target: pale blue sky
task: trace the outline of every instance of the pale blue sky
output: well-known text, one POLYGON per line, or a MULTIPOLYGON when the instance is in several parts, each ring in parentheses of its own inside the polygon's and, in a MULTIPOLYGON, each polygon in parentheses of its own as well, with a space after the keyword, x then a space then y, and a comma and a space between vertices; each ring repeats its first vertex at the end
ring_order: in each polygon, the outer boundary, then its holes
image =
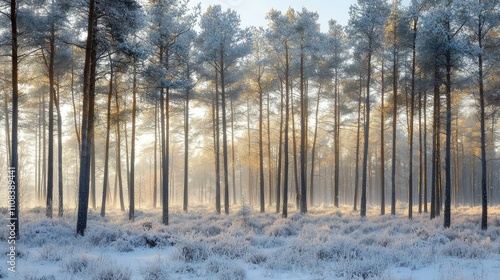
MULTIPOLYGON (((333 19, 342 25, 347 25, 349 17, 348 13, 350 5, 356 3, 356 0, 197 0, 191 0, 191 4, 197 3, 201 3, 202 13, 211 5, 220 4, 225 9, 230 8, 237 11, 240 15, 243 26, 260 26, 267 27, 267 22, 265 18, 266 13, 272 8, 282 11, 286 11, 290 7, 300 11, 304 6, 310 11, 316 11, 319 15, 319 21, 322 31, 327 31, 329 19, 333 19)), ((410 0, 402 0, 403 4, 408 3, 410 0)))

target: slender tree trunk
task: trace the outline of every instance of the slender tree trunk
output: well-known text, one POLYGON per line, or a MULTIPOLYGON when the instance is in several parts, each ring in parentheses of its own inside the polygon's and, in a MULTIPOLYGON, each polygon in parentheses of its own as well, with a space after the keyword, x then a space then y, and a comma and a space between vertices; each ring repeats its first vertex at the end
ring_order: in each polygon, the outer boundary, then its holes
POLYGON ((17 7, 16 0, 11 0, 10 3, 11 37, 12 55, 12 122, 11 162, 9 172, 9 181, 12 181, 9 186, 9 196, 12 196, 11 190, 14 196, 13 203, 9 205, 9 210, 12 213, 10 217, 12 223, 14 223, 14 227, 15 239, 18 240, 20 236, 19 233, 19 193, 18 195, 19 189, 18 151, 18 41, 17 18, 17 7))
POLYGON ((300 207, 300 200, 299 181, 299 177, 297 157, 297 142, 296 138, 295 119, 294 99, 293 96, 293 88, 294 87, 290 86, 290 101, 291 111, 292 133, 293 156, 294 163, 293 161, 294 174, 294 178, 295 194, 296 194, 295 199, 297 209, 301 208, 300 207))
POLYGON ((283 150, 284 156, 284 166, 283 199, 283 208, 282 217, 286 218, 288 214, 288 193, 289 157, 288 151, 289 139, 289 107, 290 103, 289 96, 290 91, 289 84, 289 53, 288 44, 285 47, 285 57, 286 55, 285 64, 285 117, 284 146, 283 150))
POLYGON ((87 37, 84 68, 83 89, 82 131, 82 138, 80 158, 79 194, 77 225, 77 234, 83 236, 86 228, 89 192, 90 155, 92 143, 91 136, 94 128, 93 124, 94 112, 94 93, 93 89, 95 81, 95 70, 96 64, 95 45, 95 27, 97 24, 97 20, 95 17, 94 0, 89 0, 89 7, 88 22, 87 37))
POLYGON ((92 137, 92 142, 93 144, 91 148, 91 161, 90 188, 90 196, 92 209, 96 210, 97 205, 96 207, 96 160, 95 143, 94 141, 95 137, 95 133, 93 129, 91 136, 90 134, 91 139, 92 137))
POLYGON ((384 109, 385 85, 385 75, 384 60, 382 60, 381 81, 381 128, 380 135, 381 139, 380 148, 380 173, 381 187, 380 192, 381 198, 380 202, 381 206, 381 215, 385 215, 385 142, 384 138, 385 124, 384 116, 385 118, 384 109))
POLYGON ((188 212, 188 186, 189 164, 189 109, 190 89, 187 87, 186 92, 185 108, 184 125, 184 181, 183 204, 183 211, 188 212))
POLYGON ((272 204, 272 188, 273 184, 272 169, 272 165, 271 144, 271 139, 270 118, 270 95, 268 92, 267 97, 267 136, 268 144, 267 142, 268 163, 268 184, 269 196, 268 203, 270 207, 272 204))
POLYGON ((430 218, 432 219, 436 217, 437 201, 437 196, 436 196, 439 184, 438 185, 438 181, 440 169, 439 156, 439 126, 440 118, 439 120, 440 111, 439 80, 439 72, 438 74, 439 69, 435 65, 434 82, 434 95, 433 118, 433 137, 432 164, 432 172, 431 179, 432 177, 431 192, 431 205, 430 218))
POLYGON ((307 213, 307 171, 306 169, 307 159, 307 110, 306 99, 304 74, 304 56, 303 51, 301 48, 300 65, 300 95, 301 117, 301 128, 300 161, 300 169, 301 177, 300 187, 301 185, 300 194, 300 213, 307 213))
POLYGON ((360 213, 361 217, 366 216, 366 203, 367 205, 366 197, 367 177, 368 149, 369 143, 370 109, 370 94, 371 72, 371 60, 372 54, 370 51, 368 54, 368 59, 367 80, 366 84, 367 86, 366 90, 365 111, 364 139, 363 160, 362 182, 361 197, 361 209, 360 213))
POLYGON ((104 172, 103 183, 103 189, 101 207, 101 214, 100 212, 101 217, 105 217, 106 206, 106 202, 108 187, 108 183, 109 177, 108 173, 109 167, 109 147, 110 135, 111 113, 111 100, 113 92, 113 67, 112 62, 110 56, 110 77, 107 104, 106 130, 105 154, 104 172))
POLYGON ((416 38, 417 34, 416 32, 417 26, 417 22, 415 19, 413 22, 413 36, 412 59, 411 82, 411 98, 410 107, 409 130, 409 154, 408 163, 409 167, 408 186, 408 204, 409 202, 408 211, 408 218, 412 220, 413 214, 413 139, 414 133, 413 129, 414 125, 414 113, 415 85, 416 63, 416 38))
POLYGON ((358 107, 357 128, 356 148, 355 165, 355 185, 354 194, 353 211, 357 211, 358 192, 359 186, 359 160, 360 142, 361 118, 361 114, 362 92, 362 76, 360 75, 359 95, 358 100, 358 107))
POLYGON ((418 110, 418 117, 419 137, 418 135, 419 141, 419 168, 418 175, 419 173, 418 186, 418 213, 421 214, 422 212, 422 203, 423 189, 422 191, 423 183, 423 177, 424 169, 423 155, 425 152, 425 150, 423 150, 422 131, 422 94, 421 90, 419 90, 418 97, 418 103, 419 101, 418 110))
MULTIPOLYGON (((168 203, 168 188, 169 178, 168 169, 169 165, 168 160, 168 147, 169 143, 166 139, 166 134, 169 134, 166 130, 166 121, 168 124, 169 120, 166 117, 166 110, 168 112, 168 100, 167 103, 167 108, 165 108, 164 88, 161 88, 160 93, 160 105, 161 135, 162 157, 161 161, 162 173, 161 179, 162 183, 162 187, 161 191, 162 197, 162 222, 164 225, 168 225, 168 203)), ((168 99, 168 89, 167 91, 167 101, 168 99)))
POLYGON ((157 193, 158 185, 157 187, 158 177, 158 162, 157 158, 158 134, 158 103, 156 100, 155 105, 155 117, 154 121, 155 123, 155 127, 154 154, 154 169, 153 198, 153 207, 154 209, 157 207, 158 191, 157 193))
POLYGON ((232 172, 232 188, 233 200, 233 204, 237 204, 236 197, 236 187, 235 166, 235 145, 234 136, 235 132, 234 127, 234 105, 233 98, 230 98, 231 121, 231 148, 232 166, 231 164, 232 172))
POLYGON ((136 102, 137 86, 137 75, 136 66, 137 62, 134 57, 133 66, 133 85, 132 92, 133 90, 132 109, 132 132, 131 145, 130 168, 129 191, 129 196, 130 201, 129 206, 129 220, 135 220, 135 149, 136 127, 136 116, 137 106, 136 102))
POLYGON ((54 25, 52 22, 51 31, 51 36, 49 40, 49 60, 48 64, 49 86, 49 106, 48 141, 48 158, 47 179, 47 183, 46 212, 46 216, 51 219, 53 215, 53 196, 54 174, 54 99, 55 95, 54 76, 54 61, 56 53, 55 46, 55 34, 54 25))
POLYGON ((334 90, 335 98, 334 102, 335 112, 334 131, 335 129, 334 142, 335 140, 334 147, 334 159, 335 163, 334 176, 334 206, 338 208, 339 206, 339 183, 340 161, 340 116, 339 95, 338 70, 339 69, 335 68, 335 81, 334 90))
POLYGON ((215 113, 214 122, 214 132, 215 150, 214 148, 215 156, 215 162, 216 184, 216 210, 217 214, 221 214, 221 198, 220 193, 221 189, 220 182, 220 139, 219 132, 220 134, 219 121, 219 89, 218 87, 219 83, 217 70, 216 68, 215 83, 215 96, 214 107, 215 113))
POLYGON ((319 112, 320 95, 321 89, 321 84, 318 89, 317 99, 316 101, 315 122, 315 126, 313 140, 311 154, 311 165, 310 186, 310 193, 309 197, 310 201, 310 206, 314 206, 314 199, 313 201, 314 193, 314 170, 315 166, 316 148, 318 126, 319 118, 318 120, 319 112))
MULTIPOLYGON (((481 228, 483 230, 487 230, 487 219, 488 215, 487 211, 488 201, 488 194, 487 169, 486 146, 485 111, 484 83, 483 64, 483 54, 480 52, 478 55, 478 67, 479 75, 478 79, 479 85, 479 100, 480 104, 479 108, 480 112, 480 121, 481 155, 481 179, 482 201, 482 205, 481 228)), ((480 49, 484 48, 482 42, 483 36, 483 22, 482 14, 480 14, 478 24, 478 44, 480 49)), ((482 0, 479 0, 479 4, 481 4, 482 0)), ((491 132, 494 134, 494 131, 491 132)))
POLYGON ((63 163, 62 156, 63 152, 62 147, 62 118, 60 108, 60 104, 59 102, 60 98, 59 83, 57 83, 57 94, 54 98, 57 115, 58 142, 58 203, 58 217, 63 217, 63 163))
POLYGON ((259 76, 258 80, 259 102, 259 184, 260 206, 260 212, 263 213, 265 212, 264 189, 264 165, 263 142, 263 101, 264 95, 262 86, 261 81, 261 77, 259 76))
POLYGON ((424 100, 423 104, 424 116, 424 141, 423 145, 424 161, 424 177, 423 181, 424 185, 423 198, 424 209, 424 213, 428 213, 428 192, 427 188, 428 184, 428 169, 427 162, 428 164, 427 155, 427 93, 428 92, 424 91, 424 100))
POLYGON ((119 187, 119 191, 120 209, 121 211, 125 211, 123 186, 122 173, 121 165, 122 167, 121 158, 121 142, 120 121, 120 117, 119 119, 120 112, 118 96, 118 92, 115 88, 115 98, 116 110, 117 118, 116 123, 117 121, 116 128, 117 141, 116 148, 116 172, 118 177, 119 187))
POLYGON ((445 196, 444 219, 444 227, 449 229, 451 221, 451 127, 452 123, 451 108, 451 52, 452 51, 448 50, 446 56, 446 133, 445 156, 445 196))
POLYGON ((397 111, 398 111, 397 107, 398 87, 397 57, 397 53, 398 52, 394 51, 393 56, 393 78, 392 76, 393 82, 393 109, 392 138, 392 149, 391 172, 391 215, 396 215, 396 168, 397 162, 396 164, 397 142, 397 111))
POLYGON ((280 104, 280 130, 278 150, 278 160, 277 169, 276 176, 277 174, 276 195, 276 213, 280 213, 280 205, 281 199, 280 195, 281 187, 282 169, 283 141, 283 120, 284 98, 283 87, 283 83, 281 80, 280 85, 280 97, 281 95, 280 104))

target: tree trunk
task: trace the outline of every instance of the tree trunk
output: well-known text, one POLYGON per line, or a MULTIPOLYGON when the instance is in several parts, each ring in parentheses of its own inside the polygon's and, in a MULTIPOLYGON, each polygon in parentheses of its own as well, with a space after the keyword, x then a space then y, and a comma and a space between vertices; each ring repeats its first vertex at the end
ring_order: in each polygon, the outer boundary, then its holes
POLYGON ((264 189, 264 165, 263 142, 263 98, 264 98, 263 94, 263 90, 261 82, 261 78, 259 75, 258 81, 259 103, 259 184, 260 206, 260 212, 263 213, 265 212, 264 189))
POLYGON ((311 165, 310 186, 310 192, 309 196, 310 202, 310 206, 313 206, 314 202, 313 198, 314 196, 314 170, 315 166, 316 148, 318 125, 319 119, 318 121, 319 109, 320 96, 321 88, 321 84, 318 89, 317 99, 316 101, 315 122, 315 126, 313 140, 311 154, 311 165))
POLYGON ((272 204, 272 188, 273 184, 272 171, 272 161, 271 146, 270 115, 270 95, 268 92, 267 97, 267 136, 268 144, 267 142, 268 163, 268 187, 269 194, 268 203, 270 207, 272 204))
POLYGON ((432 163, 432 172, 431 179, 432 177, 431 190, 431 205, 430 218, 432 219, 436 217, 437 202, 437 198, 436 196, 438 188, 438 181, 440 169, 439 156, 439 124, 440 120, 439 115, 440 115, 439 84, 439 72, 438 74, 439 69, 435 65, 434 82, 434 95, 433 118, 433 136, 432 163))
POLYGON ((385 85, 385 76, 384 78, 385 71, 384 64, 384 60, 382 60, 381 77, 381 117, 380 146, 380 177, 381 183, 380 195, 381 215, 385 215, 385 146, 384 133, 385 129, 384 110, 385 85))
POLYGON ((105 154, 104 172, 103 181, 103 189, 101 207, 101 214, 100 212, 101 217, 105 217, 106 205, 106 200, 107 196, 109 175, 108 176, 109 164, 109 148, 110 134, 111 112, 111 99, 113 92, 113 67, 112 62, 110 56, 110 74, 109 89, 107 103, 106 131, 105 154))
POLYGON ((9 200, 9 211, 11 211, 10 219, 14 224, 15 239, 18 240, 20 236, 19 233, 19 187, 18 152, 18 41, 17 18, 17 9, 16 0, 11 0, 10 3, 11 37, 12 55, 12 123, 11 162, 9 172, 9 182, 12 181, 9 185, 9 196, 14 196, 13 203, 9 200))
POLYGON ((55 95, 54 78, 54 70, 55 48, 55 34, 54 25, 52 22, 51 31, 51 36, 49 40, 49 60, 48 64, 49 88, 49 96, 48 139, 48 158, 47 179, 47 183, 46 212, 46 216, 51 219, 53 215, 53 196, 54 174, 54 99, 55 95))
POLYGON ((155 101, 155 116, 154 120, 155 124, 155 128, 154 153, 154 169, 153 198, 153 207, 155 210, 157 206, 158 194, 157 190, 158 188, 157 184, 158 180, 158 162, 157 158, 158 134, 158 101, 155 101))
MULTIPOLYGON (((397 106, 398 88, 397 55, 396 51, 394 51, 393 56, 393 78, 392 76, 393 82, 393 109, 392 138, 392 150, 391 171, 391 215, 396 215, 396 170, 397 136, 397 106)), ((396 34, 393 36, 397 36, 396 34)))
POLYGON ((121 165, 122 167, 121 158, 121 143, 120 120, 120 111, 118 97, 118 92, 115 88, 115 96, 117 121, 116 130, 117 139, 116 148, 116 172, 118 177, 119 187, 119 191, 120 209, 121 211, 125 211, 123 186, 122 173, 121 165))
POLYGON ((236 187, 235 166, 235 145, 234 136, 235 132, 234 127, 234 105, 233 98, 230 98, 230 102, 231 120, 231 153, 232 161, 231 159, 232 165, 231 164, 232 172, 232 188, 233 200, 233 204, 237 204, 236 197, 236 187))
MULTIPOLYGON (((488 218, 487 210, 488 196, 487 185, 488 187, 487 178, 487 169, 486 146, 485 119, 485 109, 484 86, 483 61, 483 54, 480 52, 478 55, 478 67, 479 75, 478 80, 479 84, 480 118, 481 157, 481 179, 482 201, 481 230, 487 230, 487 216, 488 218)), ((479 19, 478 35, 479 41, 478 43, 481 50, 483 48, 482 41, 483 36, 482 31, 482 26, 483 22, 482 17, 480 14, 479 19)), ((479 2, 481 5, 481 0, 479 2)))
POLYGON ((300 65, 300 92, 301 122, 301 129, 300 158, 300 180, 301 178, 300 187, 301 185, 300 194, 300 213, 307 213, 307 172, 306 168, 307 160, 307 145, 306 141, 307 137, 307 116, 306 95, 304 87, 305 83, 304 76, 304 56, 303 51, 301 48, 300 65))
POLYGON ((94 0, 89 0, 89 8, 87 32, 87 39, 85 53, 84 73, 83 84, 83 99, 82 122, 82 141, 80 157, 79 193, 78 213, 77 222, 77 234, 83 236, 86 228, 89 192, 90 155, 92 143, 92 138, 94 111, 94 93, 93 89, 95 81, 95 56, 95 27, 97 24, 97 20, 95 17, 94 0))
POLYGON ((221 189, 220 182, 220 139, 219 132, 220 134, 219 123, 219 91, 218 87, 219 83, 217 69, 215 69, 215 97, 213 109, 214 123, 214 141, 215 149, 214 147, 215 165, 216 187, 216 210, 217 214, 221 214, 221 198, 220 193, 221 189))
POLYGON ((355 181, 354 194, 353 211, 357 211, 358 192, 359 186, 359 159, 360 141, 361 119, 361 115, 362 93, 362 78, 361 73, 359 77, 360 79, 359 91, 358 104, 357 129, 356 147, 355 166, 355 181))
POLYGON ((284 82, 280 81, 280 97, 281 95, 280 104, 280 123, 278 153, 278 160, 277 169, 276 176, 277 174, 276 195, 276 213, 280 213, 280 205, 281 199, 280 194, 281 188, 282 168, 283 142, 283 119, 284 100, 283 87, 283 83, 284 82))
POLYGON ((186 92, 185 108, 184 125, 184 181, 183 204, 183 211, 188 212, 188 186, 189 164, 189 107, 190 89, 187 87, 186 92))
POLYGON ((136 66, 137 62, 135 58, 133 60, 133 85, 132 92, 133 90, 132 111, 132 128, 131 147, 130 168, 129 191, 129 197, 130 201, 129 206, 129 220, 134 220, 135 216, 135 149, 136 127, 136 116, 137 106, 136 102, 137 88, 137 75, 136 66))
POLYGON ((290 103, 289 96, 290 89, 289 84, 289 53, 288 44, 285 47, 285 53, 286 57, 285 62, 285 123, 284 142, 284 146, 283 150, 284 156, 284 166, 283 199, 283 208, 282 217, 286 219, 288 212, 288 184, 289 156, 288 152, 289 136, 289 107, 290 103))
POLYGON ((414 110, 415 88, 416 60, 416 35, 417 22, 415 19, 413 22, 413 29, 414 31, 413 36, 412 59, 411 82, 411 94, 409 126, 409 154, 408 163, 409 167, 408 186, 408 204, 409 202, 408 211, 408 218, 412 220, 413 212, 413 134, 414 110))
POLYGON ((361 209, 360 213, 361 217, 366 216, 366 205, 367 203, 366 198, 367 176, 368 151, 369 141, 369 136, 370 114, 370 93, 371 71, 371 59, 372 55, 370 51, 368 54, 368 59, 367 80, 366 84, 367 86, 366 90, 365 109, 365 114, 364 137, 363 162, 362 178, 361 201, 361 209))
MULTIPOLYGON (((339 183, 340 161, 340 116, 339 95, 338 70, 339 69, 335 68, 335 90, 334 88, 335 98, 334 104, 335 110, 335 115, 334 128, 335 132, 334 137, 334 159, 335 163, 334 176, 334 206, 338 208, 339 206, 339 183)), ((326 195, 325 198, 326 200, 326 195)))
POLYGON ((58 140, 58 203, 58 217, 63 217, 63 164, 62 153, 63 155, 62 146, 62 118, 60 110, 60 105, 59 101, 60 99, 59 82, 57 85, 57 94, 54 100, 57 113, 57 118, 58 140))
MULTIPOLYGON (((451 221, 451 126, 452 122, 451 109, 451 50, 448 50, 446 56, 446 133, 445 156, 445 196, 444 219, 444 227, 449 229, 451 221)), ((448 27, 449 29, 449 22, 448 27)))

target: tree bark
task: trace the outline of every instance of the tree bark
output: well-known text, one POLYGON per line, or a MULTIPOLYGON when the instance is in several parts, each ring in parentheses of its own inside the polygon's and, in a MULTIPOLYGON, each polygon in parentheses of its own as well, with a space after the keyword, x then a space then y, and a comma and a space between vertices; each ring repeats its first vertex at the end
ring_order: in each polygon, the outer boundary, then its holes
POLYGON ((12 124, 11 161, 9 173, 9 181, 12 181, 9 186, 9 196, 14 196, 13 205, 9 205, 11 213, 10 218, 14 224, 15 239, 19 240, 20 235, 19 234, 19 188, 18 151, 18 41, 17 18, 17 7, 16 0, 11 0, 10 3, 11 37, 12 55, 12 112, 12 124))
POLYGON ((101 217, 105 217, 106 206, 106 202, 108 187, 108 183, 109 177, 108 173, 109 167, 109 148, 110 134, 111 112, 111 99, 113 92, 113 67, 112 62, 110 56, 110 77, 107 104, 106 130, 105 154, 105 157, 103 183, 103 189, 101 207, 101 214, 100 212, 101 217))
POLYGON ((95 56, 95 27, 97 24, 97 20, 95 17, 94 0, 89 0, 88 24, 87 29, 87 39, 85 51, 84 76, 83 81, 83 99, 82 122, 82 142, 80 156, 79 194, 77 225, 77 234, 83 236, 86 228, 89 193, 90 157, 92 142, 91 136, 94 128, 93 124, 94 112, 94 93, 93 89, 95 84, 95 56))
POLYGON ((367 174, 368 153, 369 141, 369 136, 370 114, 370 94, 371 72, 371 66, 372 68, 371 62, 372 54, 370 51, 368 55, 367 73, 365 105, 365 114, 364 137, 363 160, 362 178, 361 201, 361 209, 360 213, 361 217, 366 216, 366 208, 367 200, 366 202, 367 174))

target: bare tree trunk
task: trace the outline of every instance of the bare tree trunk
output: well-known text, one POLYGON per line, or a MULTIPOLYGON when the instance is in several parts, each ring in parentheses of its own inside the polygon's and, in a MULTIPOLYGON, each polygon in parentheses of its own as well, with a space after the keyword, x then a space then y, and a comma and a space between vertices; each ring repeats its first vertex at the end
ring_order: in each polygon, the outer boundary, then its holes
POLYGON ((46 212, 46 216, 51 219, 53 215, 53 196, 54 174, 54 99, 55 95, 54 78, 54 61, 56 53, 55 46, 55 36, 54 23, 52 23, 51 28, 51 36, 49 40, 49 59, 48 63, 49 89, 49 103, 48 144, 48 158, 47 179, 47 183, 46 212))
POLYGON ((219 85, 217 69, 216 69, 215 78, 215 97, 213 109, 213 113, 215 110, 214 119, 214 137, 215 147, 214 151, 215 155, 215 162, 216 184, 216 210, 217 214, 221 214, 221 204, 220 189, 221 189, 220 182, 220 139, 219 135, 220 131, 219 126, 219 94, 218 83, 219 85))
POLYGON ((315 121, 315 125, 311 155, 311 165, 310 186, 310 193, 309 197, 310 201, 310 206, 314 206, 314 199, 313 201, 314 193, 314 170, 315 166, 316 148, 318 125, 319 119, 318 121, 319 109, 320 96, 321 88, 321 84, 318 89, 317 99, 316 102, 315 121))
POLYGON ((416 63, 416 40, 417 32, 416 34, 417 24, 417 20, 413 20, 413 29, 414 31, 413 36, 412 59, 411 82, 411 98, 410 107, 409 130, 409 156, 408 163, 409 167, 408 186, 408 204, 409 202, 408 211, 408 218, 412 220, 413 214, 413 138, 414 130, 413 132, 414 120, 414 113, 415 85, 416 63))
POLYGON ((381 143, 380 144, 380 177, 381 183, 380 195, 381 215, 385 215, 385 144, 384 133, 385 129, 384 110, 385 85, 385 75, 384 61, 382 58, 381 75, 381 122, 380 139, 381 143))
POLYGON ((60 104, 59 102, 60 98, 59 83, 57 83, 57 94, 54 100, 57 113, 57 117, 58 139, 58 203, 58 217, 63 217, 63 166, 62 153, 63 155, 62 144, 62 118, 60 108, 60 104))
POLYGON ((231 164, 232 172, 232 188, 233 200, 233 204, 237 204, 236 195, 236 187, 235 166, 235 148, 234 133, 235 135, 234 126, 234 105, 233 98, 230 99, 231 120, 231 148, 232 166, 231 164))
MULTIPOLYGON (((334 144, 334 159, 335 163, 334 176, 334 206, 339 208, 339 183, 340 161, 340 116, 339 95, 338 70, 339 69, 335 68, 335 90, 334 88, 335 98, 334 104, 335 110, 335 115, 334 128, 335 132, 334 139, 335 143, 334 144)), ((326 195, 325 198, 326 200, 326 195)))
POLYGON ((272 163, 271 146, 270 115, 270 95, 268 92, 267 97, 267 136, 268 144, 267 142, 268 162, 268 178, 269 194, 268 203, 270 207, 272 204, 272 188, 273 184, 272 169, 272 163))
POLYGON ((115 97, 117 117, 116 133, 117 137, 116 152, 116 172, 118 177, 119 187, 119 193, 120 207, 121 211, 125 211, 123 186, 122 173, 121 165, 122 167, 121 158, 121 143, 120 122, 120 117, 119 119, 120 111, 118 97, 118 93, 116 89, 115 90, 115 97))
POLYGON ((101 214, 100 212, 101 217, 105 217, 106 205, 106 200, 107 196, 109 175, 108 176, 109 164, 109 147, 110 135, 111 113, 111 99, 113 92, 113 67, 112 62, 110 56, 110 77, 107 104, 106 130, 105 154, 104 172, 103 181, 103 189, 101 207, 101 214))
POLYGON ((153 198, 153 207, 154 209, 157 207, 158 191, 157 193, 158 185, 157 187, 158 177, 158 162, 157 158, 158 134, 158 101, 155 101, 155 116, 154 120, 155 124, 155 128, 154 153, 154 169, 153 198))
POLYGON ((303 51, 301 48, 300 65, 300 95, 301 117, 301 132, 300 155, 300 176, 301 180, 300 185, 300 213, 307 213, 307 172, 306 168, 307 164, 307 104, 307 98, 305 90, 304 69, 304 56, 303 51))
POLYGON ((371 72, 371 66, 372 68, 371 62, 372 54, 370 51, 368 54, 368 59, 367 80, 366 84, 367 86, 366 90, 365 109, 365 114, 364 137, 363 162, 362 180, 361 199, 361 209, 360 213, 361 217, 366 216, 366 205, 367 203, 366 198, 367 176, 368 151, 369 143, 370 109, 370 94, 371 72))
POLYGON ((130 202, 129 205, 129 220, 134 220, 135 216, 135 149, 136 127, 136 118, 137 104, 136 100, 137 88, 137 75, 136 66, 137 62, 135 58, 133 60, 133 85, 132 92, 133 90, 132 111, 132 130, 131 147, 130 168, 129 191, 130 202))
MULTIPOLYGON (((9 181, 12 180, 9 186, 14 191, 14 203, 8 208, 13 208, 12 213, 10 217, 14 224, 15 239, 18 240, 20 236, 19 233, 19 213, 18 209, 19 203, 19 186, 18 153, 18 78, 18 41, 17 18, 17 9, 16 0, 11 0, 10 3, 11 37, 12 55, 12 122, 11 162, 9 172, 9 181)), ((13 195, 9 192, 9 196, 13 195)))
POLYGON ((184 125, 184 181, 183 204, 183 211, 188 212, 188 186, 189 164, 189 109, 190 89, 187 87, 186 92, 185 108, 184 125))
MULTIPOLYGON (((393 82, 393 113, 392 134, 393 132, 392 139, 392 144, 391 177, 391 215, 396 215, 396 168, 397 138, 397 111, 398 111, 397 107, 398 87, 398 72, 397 66, 398 60, 397 53, 398 52, 394 51, 393 56, 393 78, 392 76, 393 82)), ((396 42, 396 38, 397 34, 394 31, 394 42, 396 42)))
POLYGON ((283 83, 281 80, 280 85, 280 94, 281 98, 280 103, 280 130, 278 150, 278 163, 276 175, 277 175, 276 194, 276 213, 280 213, 280 205, 281 199, 280 194, 281 188, 282 168, 283 142, 283 120, 284 98, 283 87, 283 83))
POLYGON ((286 57, 285 62, 285 117, 284 146, 283 150, 284 156, 284 171, 283 194, 283 208, 282 217, 286 218, 288 214, 288 193, 289 157, 288 151, 289 137, 289 120, 290 116, 289 115, 290 97, 289 92, 290 94, 289 73, 289 53, 288 44, 285 47, 285 53, 286 57))
POLYGON ((354 194, 353 211, 357 211, 358 192, 359 186, 359 160, 360 140, 361 118, 361 114, 362 92, 362 76, 360 75, 359 95, 358 100, 358 107, 357 128, 356 153, 355 160, 355 185, 354 194))
POLYGON ((82 141, 80 157, 79 196, 77 224, 77 234, 83 236, 86 228, 89 192, 90 158, 92 143, 92 136, 94 127, 93 123, 94 115, 94 101, 95 71, 96 65, 95 61, 96 55, 95 28, 97 24, 97 20, 95 17, 94 0, 89 0, 89 7, 87 37, 85 56, 83 87, 83 99, 82 122, 82 141))
POLYGON ((264 165, 263 142, 263 98, 264 98, 263 94, 263 90, 260 78, 260 75, 258 79, 259 102, 259 184, 260 206, 260 212, 263 213, 265 212, 264 189, 264 165))

